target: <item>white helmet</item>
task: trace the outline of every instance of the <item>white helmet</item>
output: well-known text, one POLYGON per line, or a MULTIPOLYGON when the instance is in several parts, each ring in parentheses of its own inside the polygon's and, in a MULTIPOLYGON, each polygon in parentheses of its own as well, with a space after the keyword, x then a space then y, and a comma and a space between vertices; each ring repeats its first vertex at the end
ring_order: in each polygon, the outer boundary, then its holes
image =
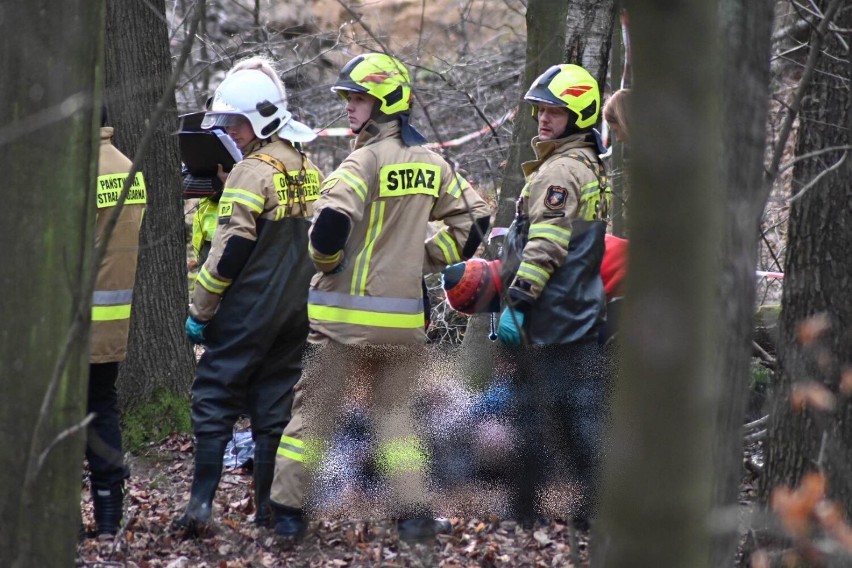
POLYGON ((280 137, 296 142, 309 142, 317 136, 310 127, 295 120, 287 109, 286 93, 282 92, 269 76, 257 69, 242 69, 228 75, 216 89, 210 109, 205 115, 200 127, 207 129, 227 126, 231 116, 240 115, 248 119, 256 136, 260 138, 267 138, 276 132, 280 137))

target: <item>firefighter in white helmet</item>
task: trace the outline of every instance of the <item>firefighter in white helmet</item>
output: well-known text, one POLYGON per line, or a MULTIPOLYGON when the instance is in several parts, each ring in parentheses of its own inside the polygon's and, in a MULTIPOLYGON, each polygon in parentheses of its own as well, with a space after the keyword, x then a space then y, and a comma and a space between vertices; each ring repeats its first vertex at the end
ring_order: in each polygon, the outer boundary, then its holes
POLYGON ((311 329, 309 341, 317 346, 312 362, 296 389, 292 419, 281 438, 272 497, 276 515, 276 532, 286 539, 299 540, 305 529, 304 507, 307 487, 305 430, 324 438, 333 430, 342 396, 351 377, 372 393, 371 415, 378 431, 377 467, 388 479, 402 540, 434 539, 435 522, 425 495, 424 468, 428 460, 414 431, 409 398, 418 378, 426 335, 422 276, 473 256, 489 224, 489 211, 484 201, 445 159, 423 146, 425 138, 410 125, 411 88, 408 70, 398 59, 379 52, 356 56, 342 70, 332 89, 345 99, 349 125, 355 136, 352 152, 323 185, 310 235, 311 256, 319 272, 312 280, 308 306, 311 329), (436 220, 444 221, 442 229, 427 239, 427 223, 436 220))
POLYGON ((600 96, 597 81, 581 66, 564 64, 552 66, 537 78, 523 99, 531 104, 538 123, 538 136, 531 140, 537 159, 523 164, 526 183, 516 204, 516 217, 506 237, 501 261, 504 281, 509 284, 498 327, 498 338, 513 351, 518 365, 518 392, 521 438, 518 459, 514 511, 524 521, 535 519, 537 499, 544 484, 569 480, 581 495, 580 504, 565 513, 585 523, 593 510, 601 426, 605 411, 606 375, 597 335, 605 316, 604 290, 600 270, 611 192, 599 154, 603 151, 595 126, 600 116, 600 96))
POLYGON ((252 58, 237 64, 219 86, 201 128, 223 127, 245 155, 228 175, 218 206, 217 226, 208 257, 199 272, 185 329, 192 342, 205 344, 192 387, 192 423, 196 440, 194 476, 189 504, 177 523, 191 533, 202 532, 210 519, 212 503, 222 470, 223 454, 234 424, 244 409, 249 413, 255 446, 254 473, 257 524, 267 524, 271 517, 268 502, 278 440, 289 418, 293 387, 301 374, 301 358, 307 334, 307 289, 314 270, 308 255, 308 230, 323 176, 299 147, 316 136, 310 128, 294 119, 288 108, 285 89, 266 59, 252 58))

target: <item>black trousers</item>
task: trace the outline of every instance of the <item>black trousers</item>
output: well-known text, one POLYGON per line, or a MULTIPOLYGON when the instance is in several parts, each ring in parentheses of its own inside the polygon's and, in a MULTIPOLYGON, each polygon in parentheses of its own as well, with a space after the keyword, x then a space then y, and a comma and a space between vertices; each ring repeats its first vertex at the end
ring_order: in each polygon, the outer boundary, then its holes
POLYGON ((294 386, 301 376, 301 360, 304 344, 285 337, 273 344, 268 353, 260 354, 247 347, 230 345, 224 346, 211 342, 206 345, 206 351, 199 362, 192 388, 192 420, 194 433, 197 438, 228 440, 232 437, 232 429, 241 414, 248 413, 254 438, 261 436, 279 437, 290 420, 294 386))
POLYGON ((515 516, 524 521, 534 520, 541 512, 539 506, 540 492, 549 481, 569 481, 575 483, 583 489, 582 501, 574 511, 565 511, 566 515, 587 517, 592 514, 596 500, 598 476, 602 452, 602 436, 608 413, 608 374, 600 346, 595 339, 564 345, 536 346, 511 350, 518 369, 515 379, 517 398, 515 421, 520 434, 516 461, 512 468, 513 488, 512 503, 515 516))
POLYGON ((94 413, 95 417, 87 428, 87 437, 85 454, 90 466, 92 487, 106 488, 117 484, 129 477, 129 470, 124 461, 116 385, 119 367, 118 361, 110 363, 90 364, 90 369, 87 402, 87 413, 94 413))

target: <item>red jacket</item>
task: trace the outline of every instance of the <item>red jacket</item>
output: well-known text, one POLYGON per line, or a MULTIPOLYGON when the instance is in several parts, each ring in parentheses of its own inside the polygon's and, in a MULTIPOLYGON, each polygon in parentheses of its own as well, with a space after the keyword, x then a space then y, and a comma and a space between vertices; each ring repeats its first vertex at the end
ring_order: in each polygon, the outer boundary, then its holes
POLYGON ((627 258, 628 240, 607 234, 605 236, 605 250, 601 266, 601 277, 603 281, 607 301, 623 295, 623 281, 626 274, 627 266, 627 258))

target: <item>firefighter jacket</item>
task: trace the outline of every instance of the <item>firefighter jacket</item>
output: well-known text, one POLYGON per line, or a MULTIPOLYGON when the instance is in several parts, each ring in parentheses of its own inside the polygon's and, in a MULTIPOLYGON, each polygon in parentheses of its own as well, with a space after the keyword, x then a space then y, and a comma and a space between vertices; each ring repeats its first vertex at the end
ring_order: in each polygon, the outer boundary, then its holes
POLYGON ((193 216, 193 220, 191 240, 193 250, 200 263, 203 263, 207 255, 215 233, 218 219, 218 200, 211 197, 204 197, 199 200, 197 208, 193 216))
MULTIPOLYGON (((466 181, 439 155, 422 146, 404 146, 398 122, 378 124, 370 120, 352 143, 353 151, 325 182, 316 205, 318 217, 324 208, 330 208, 349 219, 351 229, 342 249, 329 255, 311 249, 311 255, 319 271, 311 282, 308 307, 311 329, 309 341, 320 343, 331 341, 347 344, 408 344, 425 342, 423 274, 433 273, 473 255, 488 227, 490 212, 485 202, 466 181), (427 226, 430 221, 441 221, 444 225, 427 239, 427 226)), ((317 230, 316 216, 312 231, 317 230)), ((312 244, 318 235, 311 234, 312 244)))
POLYGON ((252 253, 264 225, 281 219, 311 217, 323 177, 315 165, 288 141, 274 135, 268 139, 256 140, 245 152, 245 158, 237 164, 228 176, 218 207, 218 220, 209 256, 199 271, 189 312, 196 320, 204 322, 213 318, 221 299, 241 272, 252 253))
POLYGON ((592 133, 579 133, 562 139, 541 141, 536 137, 532 141, 537 159, 523 164, 526 183, 517 202, 516 218, 506 238, 504 249, 504 270, 516 272, 510 280, 509 294, 512 304, 527 314, 525 326, 528 341, 533 344, 565 344, 593 336, 605 317, 604 291, 600 276, 600 266, 604 248, 605 221, 611 202, 611 193, 592 133))
MULTIPOLYGON (((119 362, 125 359, 134 284, 137 265, 139 233, 146 204, 146 189, 143 174, 138 171, 128 192, 98 271, 93 294, 90 360, 93 364, 119 362)), ((100 134, 99 172, 96 190, 96 219, 95 246, 101 246, 104 231, 117 203, 126 178, 133 163, 111 144, 113 127, 101 127, 100 134)))

